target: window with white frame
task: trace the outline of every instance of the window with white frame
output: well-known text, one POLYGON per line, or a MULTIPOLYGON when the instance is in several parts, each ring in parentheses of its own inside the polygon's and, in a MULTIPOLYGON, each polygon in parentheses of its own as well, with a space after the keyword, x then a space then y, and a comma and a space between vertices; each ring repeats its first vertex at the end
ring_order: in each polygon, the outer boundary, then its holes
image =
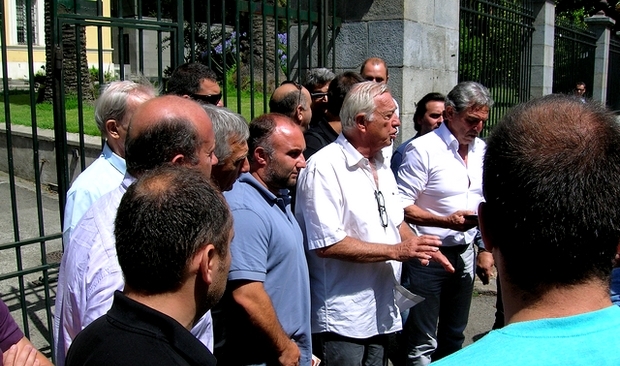
POLYGON ((17 43, 20 45, 26 45, 27 41, 27 5, 30 3, 32 26, 32 45, 38 45, 38 26, 37 22, 38 18, 38 13, 37 0, 15 0, 16 9, 16 21, 17 43))

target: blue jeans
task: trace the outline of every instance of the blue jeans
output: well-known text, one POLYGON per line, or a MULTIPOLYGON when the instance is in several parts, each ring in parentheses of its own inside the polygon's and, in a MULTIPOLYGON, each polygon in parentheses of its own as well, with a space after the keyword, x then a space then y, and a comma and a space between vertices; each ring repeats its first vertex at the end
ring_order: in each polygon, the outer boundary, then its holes
POLYGON ((445 255, 455 268, 455 273, 449 273, 438 263, 432 262, 427 266, 422 266, 418 260, 409 261, 403 264, 402 283, 404 287, 416 294, 425 297, 425 300, 410 309, 403 330, 403 336, 404 348, 407 356, 406 365, 427 365, 431 362, 448 355, 461 349, 464 338, 464 331, 467 324, 473 289, 475 258, 472 244, 459 246, 440 248, 441 252, 445 255))
POLYGON ((387 350, 388 335, 379 335, 365 339, 356 339, 342 336, 334 333, 325 332, 323 333, 317 333, 312 335, 313 353, 322 360, 321 366, 388 366, 387 350))

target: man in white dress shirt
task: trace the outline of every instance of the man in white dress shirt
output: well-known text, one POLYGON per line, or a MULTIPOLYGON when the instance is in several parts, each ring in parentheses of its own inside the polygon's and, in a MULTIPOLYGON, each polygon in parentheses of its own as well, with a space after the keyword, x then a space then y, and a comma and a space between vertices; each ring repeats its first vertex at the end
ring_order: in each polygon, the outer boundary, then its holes
MULTIPOLYGON (((200 170, 208 179, 211 175, 211 166, 218 163, 214 154, 215 139, 210 118, 198 103, 189 99, 176 96, 164 96, 147 101, 135 112, 128 130, 126 146, 127 173, 119 187, 100 198, 84 215, 71 235, 71 245, 64 254, 59 273, 59 287, 64 295, 56 301, 55 319, 56 349, 56 360, 58 365, 64 365, 65 354, 77 333, 109 310, 112 304, 114 291, 123 289, 124 281, 117 257, 113 232, 115 215, 122 196, 126 190, 140 174, 161 165, 169 163, 184 165, 200 170)), ((209 312, 196 325, 192 331, 204 344, 212 347, 212 332, 209 312)))
POLYGON ((341 111, 342 131, 337 140, 316 153, 301 172, 298 181, 296 216, 305 234, 311 291, 311 321, 313 337, 313 352, 328 365, 387 365, 386 343, 388 335, 402 329, 400 313, 395 301, 395 279, 400 277, 400 262, 413 259, 427 265, 431 259, 438 261, 451 270, 450 265, 438 250, 439 240, 433 236, 417 237, 403 221, 403 210, 399 199, 395 180, 382 150, 391 143, 400 123, 395 114, 396 107, 387 85, 373 82, 363 82, 355 85, 345 98, 341 111))
MULTIPOLYGON (((477 208, 482 199, 482 171, 485 143, 478 137, 487 119, 493 102, 486 87, 474 82, 461 82, 446 97, 444 123, 437 129, 409 143, 404 152, 397 179, 401 199, 405 208, 405 221, 414 225, 419 233, 440 236, 442 243, 440 250, 448 259, 457 272, 447 273, 443 267, 433 263, 427 266, 420 265, 416 260, 403 263, 402 285, 414 293, 423 296, 425 300, 410 310, 403 332, 408 365, 424 365, 459 350, 464 340, 463 332, 467 324, 473 288, 475 253, 472 245, 477 229, 477 208)), ((491 257, 490 253, 486 252, 479 255, 491 257)))
POLYGON ((101 156, 97 159, 76 178, 67 193, 65 206, 63 226, 63 238, 65 247, 69 246, 69 239, 72 231, 80 219, 88 209, 98 198, 116 188, 122 181, 126 170, 125 159, 125 139, 130 119, 137 108, 144 102, 156 96, 156 90, 150 85, 136 83, 132 81, 116 81, 109 84, 97 100, 95 107, 95 121, 105 141, 101 156))

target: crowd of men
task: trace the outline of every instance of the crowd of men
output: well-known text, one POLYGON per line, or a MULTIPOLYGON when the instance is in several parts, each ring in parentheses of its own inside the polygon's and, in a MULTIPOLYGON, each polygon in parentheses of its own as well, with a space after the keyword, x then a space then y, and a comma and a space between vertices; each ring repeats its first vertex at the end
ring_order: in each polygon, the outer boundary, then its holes
MULTIPOLYGON (((395 365, 526 364, 579 364, 618 365, 620 308, 612 304, 609 289, 614 257, 617 262, 620 239, 620 161, 620 128, 610 113, 596 103, 573 96, 550 95, 513 108, 485 142, 479 136, 494 104, 488 89, 477 82, 461 82, 445 95, 431 91, 418 102, 413 121, 417 135, 393 147, 401 123, 398 104, 390 91, 387 63, 373 56, 362 64, 359 72, 335 74, 326 69, 310 69, 304 86, 287 80, 272 93, 269 112, 247 123, 241 116, 223 107, 221 90, 211 69, 198 63, 183 64, 171 75, 166 95, 160 96, 152 87, 129 81, 112 82, 101 94, 94 110, 105 143, 101 156, 77 177, 67 195, 63 236, 65 248, 59 274, 53 333, 57 365, 267 365, 386 366, 390 357, 395 365), (502 290, 502 327, 462 350, 476 272, 486 283, 497 267, 502 290), (388 354, 389 344, 397 342, 396 352, 388 354)), ((44 365, 46 361, 13 324, 0 343, 6 365, 44 365)))

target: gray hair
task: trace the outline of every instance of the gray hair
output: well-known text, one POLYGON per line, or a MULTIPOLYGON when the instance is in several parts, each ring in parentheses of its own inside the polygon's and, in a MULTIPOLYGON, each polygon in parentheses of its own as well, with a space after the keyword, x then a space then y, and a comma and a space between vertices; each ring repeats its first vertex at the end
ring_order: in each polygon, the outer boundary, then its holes
POLYGON ((107 136, 105 124, 107 120, 116 120, 119 124, 126 125, 129 121, 124 120, 128 108, 135 107, 135 105, 154 97, 158 94, 153 85, 143 80, 139 83, 132 81, 124 80, 126 81, 115 81, 110 83, 103 91, 97 100, 95 106, 95 121, 103 137, 107 136), (131 98, 133 103, 129 103, 131 98))
POLYGON ((445 100, 446 108, 449 106, 453 108, 457 114, 471 107, 486 107, 491 108, 494 103, 487 88, 479 83, 471 81, 466 81, 458 84, 450 91, 445 100))
POLYGON ((354 85, 345 98, 340 113, 340 117, 343 131, 347 131, 355 127, 355 116, 360 113, 363 113, 368 121, 372 121, 373 117, 373 113, 376 109, 374 98, 382 94, 390 91, 389 87, 385 84, 382 84, 371 81, 365 81, 354 85))
POLYGON ((229 144, 232 138, 232 143, 240 143, 249 139, 249 130, 247 121, 240 114, 233 112, 226 108, 222 107, 218 107, 213 105, 201 104, 201 105, 211 119, 216 143, 214 153, 218 160, 218 165, 224 164, 225 160, 229 158, 232 152, 229 144))
POLYGON ((326 68, 315 68, 307 71, 306 77, 306 81, 304 87, 310 91, 311 91, 331 82, 335 78, 335 74, 330 70, 326 68))

